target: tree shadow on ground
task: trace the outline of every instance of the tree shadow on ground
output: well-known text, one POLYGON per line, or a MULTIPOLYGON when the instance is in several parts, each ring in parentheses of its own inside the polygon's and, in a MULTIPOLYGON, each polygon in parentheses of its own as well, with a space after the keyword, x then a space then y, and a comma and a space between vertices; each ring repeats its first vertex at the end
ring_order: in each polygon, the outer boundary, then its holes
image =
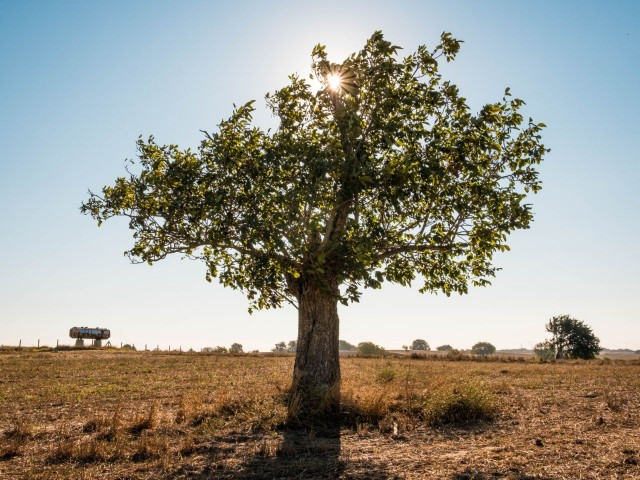
MULTIPOLYGON (((240 435, 214 438, 206 448, 200 448, 198 453, 206 455, 207 461, 195 468, 186 465, 168 474, 165 479, 237 479, 241 480, 256 479, 302 479, 327 480, 340 478, 347 465, 340 459, 341 447, 341 424, 338 420, 330 423, 325 421, 303 426, 284 426, 278 435, 265 434, 248 436, 240 435)), ((373 463, 358 463, 356 470, 364 473, 349 473, 346 478, 353 480, 376 479, 386 479, 390 478, 383 466, 373 463)))
MULTIPOLYGON (((259 452, 247 461, 231 478, 242 479, 324 479, 328 480, 340 478, 348 465, 340 459, 341 447, 341 432, 342 424, 338 419, 330 422, 323 421, 307 424, 304 428, 288 426, 282 431, 282 441, 275 455, 265 456, 259 452)), ((369 464, 366 467, 366 475, 349 474, 348 478, 353 480, 376 479, 385 479, 389 476, 381 465, 369 464)))

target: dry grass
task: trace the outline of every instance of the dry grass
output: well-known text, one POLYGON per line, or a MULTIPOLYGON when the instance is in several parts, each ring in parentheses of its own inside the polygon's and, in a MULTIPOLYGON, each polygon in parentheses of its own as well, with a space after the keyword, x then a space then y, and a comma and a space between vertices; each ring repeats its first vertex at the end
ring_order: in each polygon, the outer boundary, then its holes
POLYGON ((231 356, 95 351, 39 352, 0 353, 0 478, 129 478, 330 478, 559 479, 640 478, 640 364, 611 361, 549 363, 497 361, 450 361, 439 358, 343 358, 340 424, 326 424, 314 430, 298 430, 285 427, 296 407, 288 404, 287 392, 292 366, 292 357, 231 356))

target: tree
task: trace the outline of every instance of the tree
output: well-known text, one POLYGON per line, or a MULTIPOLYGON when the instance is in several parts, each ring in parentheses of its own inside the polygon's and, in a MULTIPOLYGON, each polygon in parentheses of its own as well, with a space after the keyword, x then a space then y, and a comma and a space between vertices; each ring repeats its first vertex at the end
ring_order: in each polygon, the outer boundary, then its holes
POLYGON ((496 350, 495 346, 490 343, 486 342, 479 342, 473 345, 471 350, 473 354, 478 355, 484 356, 494 354, 496 350))
POLYGON ((377 345, 372 342, 362 342, 358 344, 357 350, 360 355, 373 356, 383 356, 386 352, 384 348, 377 345))
POLYGON ((290 340, 287 346, 287 352, 291 353, 295 353, 295 352, 297 348, 297 342, 294 340, 291 341, 290 340))
POLYGON ((352 351, 357 349, 357 347, 347 341, 343 340, 339 340, 339 350, 348 351, 352 351))
POLYGON ((230 347, 229 349, 229 353, 238 354, 244 353, 243 352, 243 347, 241 344, 237 343, 233 343, 230 347))
POLYGON ((450 345, 447 344, 439 346, 435 349, 438 351, 449 351, 453 350, 453 347, 450 345))
POLYGON ((544 124, 524 121, 520 110, 524 102, 511 96, 508 88, 502 99, 472 112, 457 87, 439 74, 439 62, 454 60, 461 43, 446 32, 433 50, 423 46, 404 58, 397 56, 400 48, 385 40, 381 32, 375 32, 360 52, 354 53, 339 64, 330 62, 324 46, 318 45, 312 51, 312 75, 324 86, 316 92, 305 79, 292 75, 289 84, 266 97, 268 107, 280 123, 275 131, 265 131, 252 125, 253 100, 236 108, 214 133, 207 132, 197 151, 157 143, 153 137, 137 140, 138 161, 127 167, 128 176, 117 179, 100 194, 92 193, 80 209, 100 223, 112 217, 127 217, 135 242, 127 253, 132 262, 154 263, 173 253, 204 261, 207 281, 217 277, 223 285, 244 291, 250 302, 249 310, 278 307, 288 301, 298 309, 298 336, 291 391, 310 407, 319 390, 334 392, 334 402, 323 402, 330 408, 337 406, 340 379, 338 305, 358 300, 364 288, 379 289, 385 281, 408 286, 418 277, 424 280, 420 292, 467 293, 469 286, 487 286, 496 272, 491 260, 495 252, 507 250, 506 235, 515 230, 528 228, 533 215, 525 196, 541 189, 536 168, 546 151, 539 136, 544 124))
POLYGON ((544 343, 548 349, 554 351, 556 359, 568 358, 591 359, 595 358, 602 349, 599 344, 599 340, 594 334, 591 328, 581 321, 573 318, 568 315, 559 315, 551 318, 545 327, 547 331, 552 334, 552 338, 544 343))
POLYGON ((274 349, 272 349, 272 352, 286 352, 287 350, 287 345, 284 341, 276 344, 274 349))
POLYGON ((421 350, 430 351, 430 347, 426 340, 422 339, 416 339, 412 342, 411 349, 414 350, 421 350))

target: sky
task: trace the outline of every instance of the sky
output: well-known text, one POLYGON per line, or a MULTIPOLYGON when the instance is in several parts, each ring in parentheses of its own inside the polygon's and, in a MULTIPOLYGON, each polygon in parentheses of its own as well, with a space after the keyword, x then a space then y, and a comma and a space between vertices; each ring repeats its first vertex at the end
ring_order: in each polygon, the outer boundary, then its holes
POLYGON ((255 124, 265 128, 278 125, 265 106, 264 95, 285 85, 290 74, 308 75, 313 45, 325 44, 331 60, 338 62, 361 47, 376 29, 409 54, 422 44, 435 46, 443 30, 464 41, 456 61, 442 69, 446 77, 458 85, 473 111, 501 98, 505 87, 528 103, 523 113, 547 125, 542 138, 551 151, 540 168, 543 190, 531 198, 535 219, 530 229, 510 235, 511 252, 495 255, 495 264, 502 268, 489 288, 472 288, 467 296, 421 295, 416 289, 390 285, 364 294, 360 303, 340 308, 340 337, 354 343, 368 340, 394 350, 424 337, 433 348, 444 343, 463 349, 487 340, 499 348, 529 348, 547 337, 544 325, 553 315, 568 314, 589 324, 604 347, 640 349, 640 221, 640 154, 637 146, 640 72, 640 2, 633 1, 482 1, 272 1, 185 1, 0 1, 0 345, 70 344, 69 329, 74 326, 98 326, 112 329, 112 343, 194 349, 240 342, 246 350, 264 350, 297 337, 297 311, 291 307, 249 314, 243 293, 205 282, 205 265, 177 257, 149 265, 131 265, 123 254, 133 243, 126 221, 114 219, 101 226, 79 212, 80 203, 124 173, 124 161, 135 157, 135 139, 153 134, 158 142, 196 148, 203 136, 201 130, 213 131, 237 104, 256 99, 255 124))

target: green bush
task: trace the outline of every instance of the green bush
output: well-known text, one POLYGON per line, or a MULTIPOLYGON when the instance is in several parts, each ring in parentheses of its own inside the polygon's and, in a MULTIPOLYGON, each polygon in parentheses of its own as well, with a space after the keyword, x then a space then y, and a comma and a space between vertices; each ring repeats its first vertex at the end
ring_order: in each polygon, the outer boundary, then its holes
POLYGON ((396 371, 392 366, 388 365, 384 367, 383 367, 379 373, 378 374, 378 380, 382 383, 388 383, 394 380, 396 376, 396 371))
POLYGON ((358 344, 357 350, 360 355, 369 356, 382 356, 386 354, 386 352, 384 348, 377 345, 372 342, 362 342, 358 344))
POLYGON ((426 423, 433 425, 438 425, 452 423, 471 423, 494 419, 496 412, 496 403, 493 394, 482 385, 477 383, 466 382, 455 386, 448 386, 434 392, 427 398, 423 408, 423 415, 426 423))

